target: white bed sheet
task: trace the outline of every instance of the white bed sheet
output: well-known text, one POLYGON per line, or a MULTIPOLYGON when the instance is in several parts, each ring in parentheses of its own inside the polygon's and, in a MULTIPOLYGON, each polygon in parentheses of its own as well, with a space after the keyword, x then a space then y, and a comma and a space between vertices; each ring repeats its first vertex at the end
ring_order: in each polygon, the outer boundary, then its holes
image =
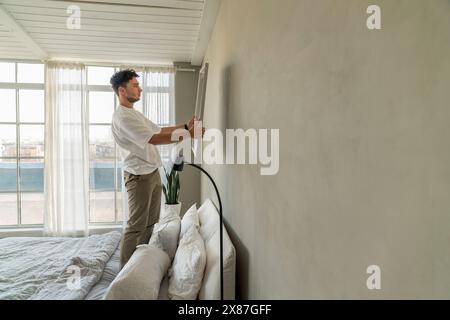
POLYGON ((104 269, 120 240, 121 234, 115 231, 100 235, 93 235, 89 237, 79 238, 28 237, 0 239, 0 299, 15 300, 73 300, 84 299, 91 289, 102 277, 104 269))
POLYGON ((109 286, 118 274, 120 270, 120 246, 118 245, 115 251, 107 263, 105 267, 102 275, 99 281, 95 284, 87 295, 86 294, 85 300, 102 300, 104 295, 106 292, 109 286))

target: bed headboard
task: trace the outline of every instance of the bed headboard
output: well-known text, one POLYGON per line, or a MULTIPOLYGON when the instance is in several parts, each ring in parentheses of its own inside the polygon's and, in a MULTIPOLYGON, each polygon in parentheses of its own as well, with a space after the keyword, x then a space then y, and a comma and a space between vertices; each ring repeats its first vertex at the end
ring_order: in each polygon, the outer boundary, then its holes
MULTIPOLYGON (((220 219, 218 211, 210 199, 207 199, 198 210, 200 223, 200 233, 205 243, 207 260, 201 288, 198 296, 199 300, 220 300, 220 240, 219 223, 220 219)), ((226 228, 222 224, 223 232, 223 259, 224 281, 224 300, 235 300, 235 295, 236 256, 235 248, 229 237, 226 228)))

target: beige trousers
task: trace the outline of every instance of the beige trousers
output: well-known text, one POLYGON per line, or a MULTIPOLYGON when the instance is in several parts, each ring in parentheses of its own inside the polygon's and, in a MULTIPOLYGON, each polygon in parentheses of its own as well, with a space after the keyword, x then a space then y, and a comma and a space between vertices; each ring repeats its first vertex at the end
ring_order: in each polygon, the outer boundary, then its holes
POLYGON ((120 251, 121 249, 121 269, 130 258, 135 250, 137 245, 148 243, 152 233, 154 224, 159 221, 160 213, 162 186, 159 170, 146 175, 134 175, 124 171, 124 177, 125 187, 128 194, 129 218, 121 240, 120 251))

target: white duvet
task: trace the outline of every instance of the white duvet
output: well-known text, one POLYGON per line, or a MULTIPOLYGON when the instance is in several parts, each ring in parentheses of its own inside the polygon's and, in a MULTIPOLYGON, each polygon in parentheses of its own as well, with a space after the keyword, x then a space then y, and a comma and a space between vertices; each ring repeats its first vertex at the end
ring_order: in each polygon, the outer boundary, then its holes
POLYGON ((42 237, 8 238, 0 239, 0 299, 18 299, 22 300, 29 299, 35 300, 48 299, 61 299, 66 300, 84 299, 91 288, 101 278, 104 267, 119 243, 121 236, 120 232, 112 232, 101 235, 95 235, 85 238, 56 238, 42 237))

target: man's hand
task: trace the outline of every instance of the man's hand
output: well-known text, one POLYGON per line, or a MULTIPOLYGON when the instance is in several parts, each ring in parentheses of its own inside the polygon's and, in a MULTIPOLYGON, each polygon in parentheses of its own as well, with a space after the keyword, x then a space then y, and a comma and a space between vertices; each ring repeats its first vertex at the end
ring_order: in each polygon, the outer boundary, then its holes
POLYGON ((188 128, 189 131, 192 127, 194 127, 195 120, 196 121, 198 121, 198 119, 195 115, 193 116, 192 117, 187 124, 188 128))
MULTIPOLYGON (((191 138, 200 138, 200 136, 198 136, 199 132, 200 132, 200 128, 196 130, 198 131, 196 132, 195 131, 195 126, 192 126, 189 130, 189 131, 191 138), (195 132, 196 134, 197 132, 197 136, 195 136, 195 132)), ((203 126, 201 129, 201 138, 203 138, 205 132, 205 128, 203 126)))
POLYGON ((202 126, 201 131, 199 126, 201 124, 196 116, 194 115, 189 121, 187 125, 191 138, 200 138, 200 136, 197 136, 195 136, 195 132, 198 135, 199 135, 199 132, 201 132, 201 139, 202 137, 203 138, 205 130, 204 126, 203 128, 202 126), (194 131, 196 127, 198 127, 197 132, 194 131))

